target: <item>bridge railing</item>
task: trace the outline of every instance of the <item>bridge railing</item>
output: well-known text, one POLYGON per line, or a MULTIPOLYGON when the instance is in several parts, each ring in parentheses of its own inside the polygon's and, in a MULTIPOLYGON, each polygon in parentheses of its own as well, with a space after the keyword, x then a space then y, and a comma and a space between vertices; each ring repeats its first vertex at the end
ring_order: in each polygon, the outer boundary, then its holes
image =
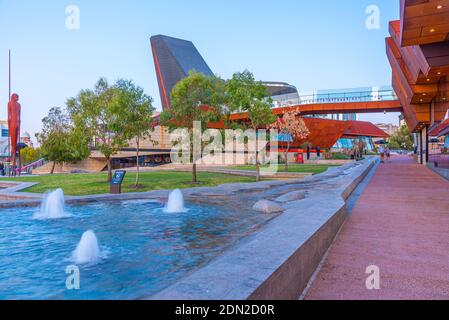
POLYGON ((33 170, 38 168, 41 167, 47 163, 48 162, 44 159, 40 159, 36 161, 27 165, 22 167, 21 172, 22 173, 26 173, 30 174, 32 171, 33 170))
POLYGON ((398 98, 393 90, 378 90, 372 91, 352 91, 344 92, 304 94, 300 94, 297 98, 290 97, 278 100, 274 98, 274 107, 283 107, 299 105, 341 103, 360 102, 383 101, 390 101, 397 100, 398 98))

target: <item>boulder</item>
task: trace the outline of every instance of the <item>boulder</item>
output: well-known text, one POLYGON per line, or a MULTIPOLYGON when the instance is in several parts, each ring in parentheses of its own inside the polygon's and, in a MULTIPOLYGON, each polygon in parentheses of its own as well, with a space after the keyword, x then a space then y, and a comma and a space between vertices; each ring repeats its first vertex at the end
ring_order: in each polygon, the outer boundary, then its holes
POLYGON ((266 200, 260 200, 253 206, 253 210, 260 212, 267 213, 267 214, 283 212, 284 210, 284 208, 278 204, 274 202, 266 200))
POLYGON ((279 197, 274 201, 282 203, 297 201, 305 199, 305 196, 303 192, 301 191, 293 191, 279 197))

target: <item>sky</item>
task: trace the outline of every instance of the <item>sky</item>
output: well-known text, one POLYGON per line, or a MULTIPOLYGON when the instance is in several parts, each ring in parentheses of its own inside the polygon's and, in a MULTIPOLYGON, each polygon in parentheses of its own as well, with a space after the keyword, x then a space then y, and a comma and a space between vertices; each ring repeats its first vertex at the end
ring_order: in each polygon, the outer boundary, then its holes
MULTIPOLYGON (((130 79, 145 89, 146 93, 153 97, 155 108, 160 109, 161 105, 149 39, 153 35, 162 34, 191 40, 214 72, 227 80, 235 72, 247 69, 253 72, 258 80, 287 82, 294 85, 301 91, 379 86, 391 84, 391 71, 385 52, 385 39, 388 35, 388 22, 399 18, 399 0, 188 0, 70 0, 0 0, 0 119, 6 119, 8 96, 8 49, 12 50, 13 81, 12 90, 20 95, 22 107, 22 129, 33 135, 41 130, 41 121, 53 106, 64 107, 66 99, 77 95, 81 89, 91 88, 101 76, 112 82, 120 78, 130 79), (380 29, 368 29, 365 24, 370 15, 365 12, 370 4, 380 8, 380 29), (79 7, 79 29, 68 29, 66 23, 67 17, 66 8, 71 5, 79 7)), ((398 124, 398 114, 361 115, 361 120, 398 124)))

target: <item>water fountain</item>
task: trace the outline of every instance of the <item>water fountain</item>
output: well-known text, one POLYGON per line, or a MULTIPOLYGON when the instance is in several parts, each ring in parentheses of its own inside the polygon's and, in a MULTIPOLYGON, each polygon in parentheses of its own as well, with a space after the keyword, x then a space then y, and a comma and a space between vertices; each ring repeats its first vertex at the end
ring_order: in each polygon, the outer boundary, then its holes
POLYGON ((182 193, 178 188, 170 193, 168 200, 168 202, 164 210, 165 213, 182 213, 187 211, 184 204, 184 198, 182 193))
POLYGON ((80 264, 88 264, 97 262, 101 258, 101 254, 100 249, 97 238, 95 234, 91 229, 83 234, 81 239, 75 251, 73 252, 72 257, 75 263, 80 264))
POLYGON ((34 215, 34 219, 41 219, 45 220, 50 219, 55 219, 66 218, 71 216, 64 211, 65 206, 65 202, 64 193, 62 189, 58 189, 52 192, 51 192, 46 195, 43 201, 39 212, 34 215))

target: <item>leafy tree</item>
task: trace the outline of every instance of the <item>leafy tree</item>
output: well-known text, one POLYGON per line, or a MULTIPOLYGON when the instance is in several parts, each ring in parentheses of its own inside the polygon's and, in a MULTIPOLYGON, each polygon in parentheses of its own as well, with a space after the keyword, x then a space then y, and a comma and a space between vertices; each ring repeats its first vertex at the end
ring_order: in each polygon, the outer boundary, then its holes
POLYGON ((94 89, 83 90, 75 97, 68 100, 67 104, 70 114, 74 120, 77 128, 83 131, 85 135, 94 141, 94 146, 103 154, 107 161, 108 173, 108 182, 112 181, 112 157, 122 149, 128 145, 128 136, 125 131, 125 127, 121 124, 123 111, 116 101, 120 90, 116 87, 110 86, 106 79, 102 78, 96 84, 94 89))
POLYGON ((48 116, 42 120, 43 124, 42 132, 36 135, 38 141, 40 145, 40 149, 42 157, 49 161, 54 162, 50 173, 53 174, 56 164, 61 164, 65 162, 72 163, 82 160, 88 157, 90 153, 88 144, 89 140, 84 133, 84 132, 75 127, 69 116, 60 108, 56 107, 51 109, 48 116))
MULTIPOLYGON (((247 70, 241 73, 235 73, 232 78, 232 79, 227 82, 226 91, 228 104, 232 112, 247 112, 249 121, 243 125, 247 128, 253 129, 256 133, 258 129, 265 128, 275 122, 276 118, 272 112, 272 101, 266 87, 263 83, 256 81, 253 74, 247 70)), ((256 138, 256 181, 260 181, 260 169, 258 144, 256 138)))
MULTIPOLYGON (((171 94, 171 109, 164 111, 161 116, 161 122, 171 130, 179 128, 186 128, 189 132, 191 144, 193 141, 193 134, 194 122, 201 122, 201 134, 207 129, 207 124, 211 122, 216 122, 222 120, 225 110, 225 82, 221 79, 214 76, 210 77, 201 73, 191 72, 188 77, 180 81, 174 88, 171 94)), ((197 169, 198 155, 191 153, 192 169, 192 179, 193 183, 197 183, 197 169)))
POLYGON ((390 149, 394 149, 399 150, 399 149, 408 150, 413 150, 413 146, 414 144, 413 140, 413 136, 408 127, 408 126, 404 125, 394 134, 390 137, 389 143, 388 145, 390 149))
POLYGON ((305 123, 303 119, 298 116, 298 112, 292 110, 284 113, 282 118, 280 118, 274 123, 269 128, 278 129, 279 133, 285 136, 287 140, 287 147, 285 150, 285 171, 288 172, 288 154, 290 150, 292 143, 296 140, 302 140, 306 138, 311 134, 305 123))
POLYGON ((39 148, 27 147, 25 148, 20 150, 21 156, 21 158, 24 164, 27 165, 36 161, 40 159, 41 157, 41 153, 39 148))
POLYGON ((121 121, 117 125, 121 127, 117 131, 123 132, 129 140, 134 139, 136 144, 137 170, 135 185, 136 189, 139 185, 139 180, 140 164, 139 160, 140 156, 140 146, 141 140, 147 138, 151 139, 151 135, 153 131, 151 126, 152 122, 152 115, 154 111, 154 107, 152 105, 152 98, 144 93, 143 88, 135 85, 132 81, 126 80, 120 80, 113 86, 117 89, 117 93, 115 101, 115 105, 121 121))

